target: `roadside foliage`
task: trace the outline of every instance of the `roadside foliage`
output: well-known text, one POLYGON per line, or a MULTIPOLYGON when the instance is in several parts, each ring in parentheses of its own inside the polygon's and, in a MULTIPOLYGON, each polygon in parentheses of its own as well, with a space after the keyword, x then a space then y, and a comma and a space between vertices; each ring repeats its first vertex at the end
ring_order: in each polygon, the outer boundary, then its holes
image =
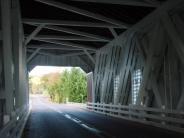
POLYGON ((52 73, 42 76, 39 81, 40 83, 36 85, 31 81, 33 79, 31 78, 30 77, 31 91, 33 93, 42 93, 46 94, 50 97, 51 101, 59 103, 74 102, 83 103, 81 102, 86 102, 87 96, 87 86, 86 75, 83 71, 78 68, 73 68, 69 71, 65 70, 64 72, 60 73, 52 73))

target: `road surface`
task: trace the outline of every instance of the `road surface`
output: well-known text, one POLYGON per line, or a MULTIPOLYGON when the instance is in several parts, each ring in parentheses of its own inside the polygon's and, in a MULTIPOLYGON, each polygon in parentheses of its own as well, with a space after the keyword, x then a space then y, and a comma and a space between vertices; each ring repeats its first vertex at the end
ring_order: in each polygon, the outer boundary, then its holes
POLYGON ((124 120, 106 116, 92 112, 74 105, 68 105, 52 103, 42 96, 38 95, 31 97, 32 105, 31 113, 29 117, 23 133, 23 138, 161 138, 159 137, 166 138, 184 138, 184 135, 158 128, 124 120))

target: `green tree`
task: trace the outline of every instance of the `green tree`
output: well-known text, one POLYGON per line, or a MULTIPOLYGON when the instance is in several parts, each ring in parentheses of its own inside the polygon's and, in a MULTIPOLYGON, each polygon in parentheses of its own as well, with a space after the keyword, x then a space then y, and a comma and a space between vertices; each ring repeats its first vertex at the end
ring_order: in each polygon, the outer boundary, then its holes
POLYGON ((59 74, 57 73, 53 74, 48 74, 42 77, 42 83, 43 87, 50 97, 50 99, 54 102, 62 103, 67 101, 68 98, 70 102, 85 102, 87 98, 87 87, 86 76, 84 72, 78 68, 72 68, 71 71, 69 71, 65 70, 63 73, 59 74))
POLYGON ((87 88, 86 76, 80 69, 76 68, 72 68, 70 74, 69 79, 70 77, 70 84, 69 82, 70 91, 69 100, 73 102, 82 102, 86 101, 87 94, 87 90, 86 86, 87 88))

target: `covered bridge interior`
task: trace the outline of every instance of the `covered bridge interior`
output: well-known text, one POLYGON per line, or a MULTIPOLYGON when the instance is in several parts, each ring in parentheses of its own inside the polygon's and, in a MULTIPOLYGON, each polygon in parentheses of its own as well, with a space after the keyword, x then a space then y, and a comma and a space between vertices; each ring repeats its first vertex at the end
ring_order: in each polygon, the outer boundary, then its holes
POLYGON ((136 121, 179 132, 184 132, 183 122, 184 116, 184 35, 183 31, 184 27, 184 0, 80 0, 0 0, 1 11, 0 28, 0 105, 0 136, 6 135, 13 136, 18 133, 21 126, 28 113, 29 107, 28 76, 28 72, 38 65, 61 66, 79 66, 87 73, 92 72, 92 82, 91 99, 88 104, 89 109, 99 113, 105 112, 109 115, 136 121), (118 112, 118 105, 124 110, 124 114, 118 112), (113 114, 108 112, 111 107, 113 108, 113 114))

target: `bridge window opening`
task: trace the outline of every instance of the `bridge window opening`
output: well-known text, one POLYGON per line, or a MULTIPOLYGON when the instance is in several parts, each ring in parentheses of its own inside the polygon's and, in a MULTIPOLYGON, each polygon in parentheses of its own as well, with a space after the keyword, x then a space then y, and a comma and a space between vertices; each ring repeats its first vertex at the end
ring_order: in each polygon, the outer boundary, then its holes
POLYGON ((115 78, 114 76, 114 103, 117 103, 117 96, 119 84, 120 76, 118 74, 115 78))
POLYGON ((138 69, 134 71, 132 77, 132 104, 135 105, 136 103, 139 91, 142 79, 142 73, 141 69, 138 69))
POLYGON ((37 66, 30 72, 29 77, 29 91, 31 96, 30 97, 37 95, 38 96, 39 95, 43 96, 51 101, 55 103, 68 103, 72 102, 77 103, 85 103, 87 100, 87 80, 86 75, 87 75, 81 68, 77 67, 59 67, 41 66, 37 66))

